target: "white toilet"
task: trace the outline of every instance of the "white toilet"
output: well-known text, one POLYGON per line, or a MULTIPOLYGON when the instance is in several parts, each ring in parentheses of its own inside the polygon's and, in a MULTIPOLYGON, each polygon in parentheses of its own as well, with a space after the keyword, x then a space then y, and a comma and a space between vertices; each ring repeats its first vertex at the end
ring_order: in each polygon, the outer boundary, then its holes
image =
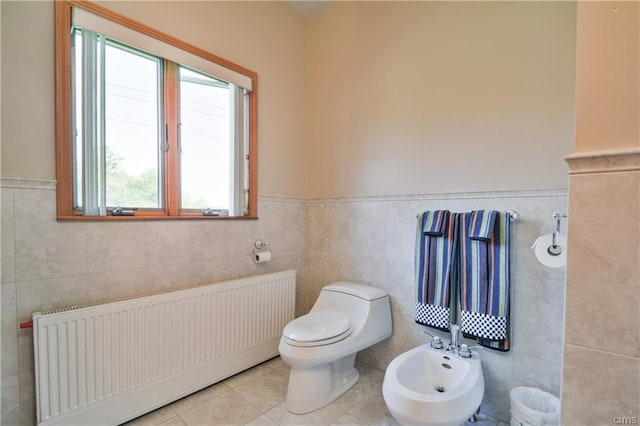
POLYGON ((290 322, 285 328, 279 344, 279 351, 282 359, 291 367, 286 404, 287 411, 297 414, 308 413, 324 406, 336 399, 357 382, 360 373, 354 368, 357 352, 391 336, 392 328, 389 298, 386 292, 377 288, 356 283, 337 282, 323 288, 317 300, 309 313, 290 322))

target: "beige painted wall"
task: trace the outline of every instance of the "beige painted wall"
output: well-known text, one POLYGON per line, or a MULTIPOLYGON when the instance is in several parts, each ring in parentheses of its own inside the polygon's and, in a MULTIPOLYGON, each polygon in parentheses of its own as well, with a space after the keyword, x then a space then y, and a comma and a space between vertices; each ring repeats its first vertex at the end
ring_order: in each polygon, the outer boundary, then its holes
POLYGON ((634 1, 615 2, 611 1, 601 2, 579 2, 577 10, 578 27, 577 36, 577 58, 576 151, 580 152, 619 148, 640 148, 640 2, 634 1))
MULTIPOLYGON (((1 56, 2 48, 2 43, 1 30, 0 33, 0 95, 2 92, 2 83, 1 85, 2 77, 1 79, 2 71, 2 59, 1 61, 2 54, 1 56)), ((0 147, 2 146, 2 131, 1 133, 2 125, 2 121, 0 118, 0 147)), ((0 176, 1 176, 2 153, 2 151, 0 148, 0 176)), ((2 12, 2 8, 0 6, 0 24, 1 22, 2 12)), ((2 113, 1 102, 0 103, 0 117, 2 117, 2 113)), ((1 255, 0 257, 0 270, 1 268, 1 255)), ((0 424, 1 422, 1 416, 0 418, 0 424)))
POLYGON ((0 6, 2 10, 1 24, 2 40, 2 74, 1 79, 2 93, 2 137, 0 174, 4 177, 13 177, 43 179, 55 179, 54 103, 53 34, 53 2, 11 2, 1 1, 0 6))
MULTIPOLYGON (((570 3, 534 3, 346 2, 334 4, 307 22, 280 2, 180 2, 128 2, 107 2, 110 7, 259 72, 259 192, 265 194, 301 196, 413 193, 531 188, 566 186, 566 164, 560 159, 574 149, 575 5, 570 3)), ((38 179, 55 178, 54 147, 52 2, 2 2, 3 61, 2 176, 38 179)))
POLYGON ((339 2, 328 7, 306 24, 306 83, 307 195, 318 196, 413 193, 554 187, 567 185, 567 169, 562 157, 573 151, 574 139, 575 69, 575 4, 569 2, 339 2))
MULTIPOLYGON (((304 46, 303 33, 304 19, 281 2, 105 2, 108 7, 253 70, 259 74, 259 194, 299 196, 304 195, 303 97, 303 74, 304 46)), ((38 179, 55 179, 54 142, 53 2, 8 2, 2 1, 2 61, 4 65, 2 76, 2 176, 38 179)))

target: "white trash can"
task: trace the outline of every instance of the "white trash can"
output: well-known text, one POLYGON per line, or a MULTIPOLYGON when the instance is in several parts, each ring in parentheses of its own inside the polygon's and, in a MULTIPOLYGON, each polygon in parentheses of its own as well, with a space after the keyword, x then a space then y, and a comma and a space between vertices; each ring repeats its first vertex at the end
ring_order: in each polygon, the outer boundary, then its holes
POLYGON ((543 391, 537 388, 529 387, 515 387, 510 392, 511 418, 511 426, 531 426, 554 425, 559 425, 560 421, 560 403, 559 398, 549 393, 543 391))

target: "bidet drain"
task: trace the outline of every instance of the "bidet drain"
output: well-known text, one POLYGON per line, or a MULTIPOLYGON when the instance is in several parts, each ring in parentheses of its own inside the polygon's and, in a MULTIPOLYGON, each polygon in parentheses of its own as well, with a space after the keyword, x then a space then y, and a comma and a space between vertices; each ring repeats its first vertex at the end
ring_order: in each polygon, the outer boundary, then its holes
POLYGON ((444 386, 434 386, 434 388, 437 392, 442 393, 444 393, 446 390, 444 386))

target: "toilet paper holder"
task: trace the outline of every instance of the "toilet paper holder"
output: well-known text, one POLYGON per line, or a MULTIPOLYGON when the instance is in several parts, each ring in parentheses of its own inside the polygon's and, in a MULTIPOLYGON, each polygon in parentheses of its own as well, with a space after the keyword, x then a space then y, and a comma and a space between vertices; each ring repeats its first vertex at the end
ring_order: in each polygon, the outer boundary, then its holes
POLYGON ((552 235, 552 243, 547 249, 548 253, 553 256, 559 256, 562 252, 562 247, 557 244, 557 238, 560 233, 561 226, 561 222, 563 217, 567 217, 567 215, 559 212, 554 212, 551 217, 556 220, 556 229, 552 235))
POLYGON ((271 253, 268 248, 268 244, 260 239, 255 241, 253 250, 252 251, 253 256, 252 256, 255 263, 265 263, 271 261, 271 253))
POLYGON ((254 246, 255 250, 257 250, 266 249, 268 245, 269 244, 260 239, 259 239, 255 241, 254 246))

